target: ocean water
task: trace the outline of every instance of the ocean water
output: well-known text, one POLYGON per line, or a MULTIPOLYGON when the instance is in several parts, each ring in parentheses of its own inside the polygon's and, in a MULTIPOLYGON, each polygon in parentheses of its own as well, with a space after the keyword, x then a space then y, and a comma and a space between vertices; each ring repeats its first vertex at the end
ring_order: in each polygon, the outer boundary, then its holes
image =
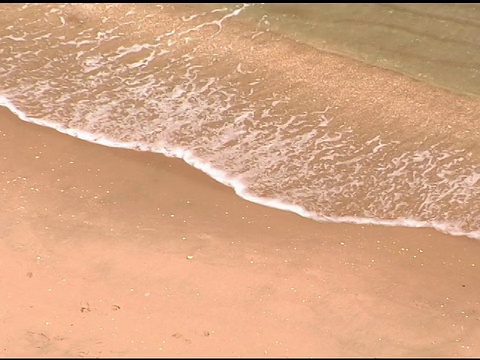
POLYGON ((320 221, 428 227, 447 233, 480 239, 480 130, 479 40, 480 15, 475 5, 411 8, 417 4, 391 5, 363 4, 363 8, 345 8, 346 4, 217 4, 213 5, 161 4, 32 4, 0 4, 0 104, 13 110, 21 119, 57 129, 64 133, 108 146, 155 152, 180 158, 234 189, 242 198, 320 221), (421 30, 417 24, 422 15, 426 25, 421 30), (454 31, 441 32, 447 26, 456 27, 454 31))

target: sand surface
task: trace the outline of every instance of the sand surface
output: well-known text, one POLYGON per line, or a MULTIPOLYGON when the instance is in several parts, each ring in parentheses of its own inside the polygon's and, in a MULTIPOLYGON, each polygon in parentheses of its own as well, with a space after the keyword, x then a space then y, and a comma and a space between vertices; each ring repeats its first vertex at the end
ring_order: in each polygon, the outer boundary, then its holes
POLYGON ((0 350, 3 357, 35 357, 220 356, 224 357, 347 356, 480 356, 480 260, 480 242, 464 237, 447 236, 434 230, 340 224, 323 224, 242 200, 231 190, 178 160, 155 154, 104 147, 76 139, 46 128, 22 122, 3 107, 0 111, 0 288, 0 350))

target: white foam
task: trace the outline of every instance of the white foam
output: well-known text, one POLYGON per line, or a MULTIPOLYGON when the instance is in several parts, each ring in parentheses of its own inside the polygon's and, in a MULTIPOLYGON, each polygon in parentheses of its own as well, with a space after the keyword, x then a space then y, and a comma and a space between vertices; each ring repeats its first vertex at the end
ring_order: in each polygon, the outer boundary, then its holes
MULTIPOLYGON (((25 39, 25 37, 16 37, 12 35, 7 35, 9 36, 4 36, 2 39, 2 40, 7 39, 12 40, 16 42, 20 41, 24 42, 28 40, 25 39)), ((25 33, 24 33, 24 36, 28 35, 25 33)))

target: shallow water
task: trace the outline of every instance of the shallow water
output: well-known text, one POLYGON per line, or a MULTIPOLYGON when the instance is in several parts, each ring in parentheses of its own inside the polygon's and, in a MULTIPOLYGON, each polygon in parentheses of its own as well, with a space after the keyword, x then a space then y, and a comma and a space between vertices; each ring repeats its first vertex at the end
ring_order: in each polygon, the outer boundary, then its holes
POLYGON ((364 4, 362 10, 351 4, 307 4, 297 7, 287 4, 210 6, 135 4, 5 4, 0 7, 0 85, 1 103, 16 112, 23 120, 35 122, 83 139, 107 145, 157 152, 182 158, 224 184, 232 186, 240 196, 259 203, 291 211, 316 220, 413 226, 429 226, 453 234, 480 238, 480 160, 477 140, 479 135, 478 52, 473 29, 479 21, 476 8, 456 7, 455 21, 445 14, 445 6, 418 8, 421 4, 390 5, 364 4), (404 73, 423 72, 428 81, 455 91, 458 95, 417 84, 396 74, 364 67, 344 58, 325 54, 321 49, 338 52, 404 73), (457 75, 446 74, 443 60, 437 61, 445 43, 450 44, 449 57, 463 45, 474 55, 461 66, 448 67, 457 75), (408 31, 392 24, 403 17, 423 16, 423 10, 438 24, 431 28, 425 20, 422 29, 414 29, 418 19, 407 24, 408 31), (448 39, 436 31, 448 20, 458 27, 448 39), (404 45, 412 34, 423 39, 421 47, 404 45), (372 26, 373 19, 389 17, 389 26, 372 26), (429 50, 432 61, 425 63, 418 49, 429 50), (393 51, 395 47, 403 49, 399 56, 389 56, 393 51), (354 34, 370 40, 363 42, 353 38, 354 34), (276 32, 292 35, 295 42, 276 32), (381 36, 371 44, 374 33, 381 36))
MULTIPOLYGON (((264 3, 248 7, 241 18, 263 28, 281 32, 323 50, 345 54, 374 65, 391 69, 423 81, 447 88, 458 93, 480 95, 480 6, 476 4, 384 4, 377 3, 365 4, 307 4, 294 4, 264 3)), ((208 8, 218 7, 218 4, 203 5, 208 8)), ((225 6, 232 8, 239 5, 225 4, 225 6)))

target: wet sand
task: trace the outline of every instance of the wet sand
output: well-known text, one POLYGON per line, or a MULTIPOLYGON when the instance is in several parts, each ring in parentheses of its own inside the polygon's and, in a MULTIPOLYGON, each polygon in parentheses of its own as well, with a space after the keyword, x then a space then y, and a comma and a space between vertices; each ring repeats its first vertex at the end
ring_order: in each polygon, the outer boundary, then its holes
POLYGON ((2 357, 30 357, 223 356, 238 357, 333 356, 480 356, 480 290, 478 286, 480 242, 464 237, 447 236, 433 230, 341 224, 322 224, 285 212, 250 203, 236 196, 233 191, 178 160, 155 154, 105 147, 76 139, 49 129, 21 121, 3 107, 0 111, 0 162, 1 184, 0 249, 1 253, 0 346, 2 357))

